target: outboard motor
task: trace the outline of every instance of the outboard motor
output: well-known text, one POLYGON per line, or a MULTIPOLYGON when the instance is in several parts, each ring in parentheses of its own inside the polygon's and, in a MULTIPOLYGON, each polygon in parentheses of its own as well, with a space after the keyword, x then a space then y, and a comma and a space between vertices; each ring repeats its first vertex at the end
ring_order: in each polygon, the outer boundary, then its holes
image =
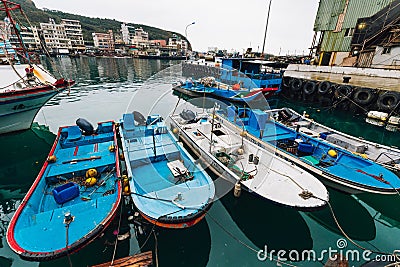
POLYGON ((76 125, 82 130, 84 135, 91 135, 96 132, 95 131, 94 128, 92 124, 86 120, 82 118, 78 118, 76 121, 76 125))
POLYGON ((180 113, 180 117, 186 121, 190 122, 195 120, 196 116, 194 112, 190 110, 184 110, 180 113))
POLYGON ((134 119, 138 124, 140 126, 145 126, 146 124, 146 118, 141 113, 137 111, 133 111, 134 119))
POLYGON ((292 115, 287 109, 283 109, 278 112, 279 116, 278 115, 278 120, 284 122, 288 121, 292 116, 292 115))

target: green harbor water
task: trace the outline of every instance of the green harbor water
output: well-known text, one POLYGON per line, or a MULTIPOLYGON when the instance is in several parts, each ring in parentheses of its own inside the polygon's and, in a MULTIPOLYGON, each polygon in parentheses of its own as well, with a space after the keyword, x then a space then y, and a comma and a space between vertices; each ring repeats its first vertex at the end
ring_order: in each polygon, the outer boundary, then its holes
MULTIPOLYGON (((36 124, 31 130, 0 136, 0 144, 3 149, 0 155, 0 267, 39 266, 69 266, 67 258, 41 263, 24 261, 11 251, 5 239, 8 222, 38 173, 52 145, 59 126, 74 124, 77 118, 82 117, 93 123, 106 120, 118 120, 124 112, 140 111, 144 114, 153 113, 166 114, 178 104, 178 97, 172 94, 171 84, 181 79, 175 72, 181 62, 171 61, 106 58, 62 58, 55 60, 63 75, 76 81, 76 86, 52 99, 36 116, 36 124)), ((203 221, 191 228, 183 230, 157 230, 155 235, 151 234, 151 229, 145 228, 145 233, 137 238, 131 225, 131 238, 117 243, 115 259, 151 249, 157 257, 160 266, 277 266, 276 261, 269 259, 259 260, 256 252, 267 247, 267 252, 283 250, 292 257, 305 251, 314 250, 316 260, 287 262, 279 263, 283 266, 287 263, 293 266, 323 266, 329 257, 326 251, 352 252, 354 256, 349 266, 360 266, 369 259, 374 259, 376 254, 369 255, 364 259, 361 250, 344 237, 336 225, 328 208, 312 212, 300 212, 290 208, 280 207, 246 192, 236 199, 231 191, 215 202, 203 221)), ((382 196, 369 194, 349 195, 329 189, 332 207, 339 223, 348 236, 358 244, 370 250, 390 253, 400 248, 400 195, 382 196)), ((280 98, 278 105, 291 107, 300 112, 307 111, 310 117, 331 127, 363 138, 390 145, 400 146, 400 135, 366 123, 363 117, 332 110, 326 107, 306 106, 280 98)), ((74 266, 88 266, 110 261, 113 257, 115 237, 114 232, 119 222, 113 222, 103 236, 70 257, 74 266)), ((48 61, 45 65, 51 71, 55 66, 48 61)), ((180 100, 179 104, 184 104, 184 100, 180 100)))

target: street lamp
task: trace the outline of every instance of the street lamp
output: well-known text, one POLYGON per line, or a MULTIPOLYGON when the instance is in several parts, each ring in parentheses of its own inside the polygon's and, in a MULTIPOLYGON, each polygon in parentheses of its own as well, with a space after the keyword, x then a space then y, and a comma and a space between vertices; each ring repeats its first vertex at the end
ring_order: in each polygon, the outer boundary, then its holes
MULTIPOLYGON (((190 26, 195 24, 195 22, 193 22, 189 24, 185 27, 185 34, 186 42, 189 43, 187 37, 187 28, 190 26)), ((187 59, 187 53, 188 47, 186 47, 185 55, 186 57, 186 61, 187 59)))
POLYGON ((185 29, 185 37, 187 40, 187 28, 192 25, 196 23, 195 22, 191 22, 193 23, 188 24, 185 29))

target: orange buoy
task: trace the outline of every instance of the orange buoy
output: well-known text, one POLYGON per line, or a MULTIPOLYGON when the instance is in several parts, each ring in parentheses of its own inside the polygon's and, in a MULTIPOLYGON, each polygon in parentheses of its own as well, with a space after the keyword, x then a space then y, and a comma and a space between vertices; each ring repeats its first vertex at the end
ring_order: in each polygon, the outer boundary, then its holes
POLYGON ((57 159, 55 155, 51 155, 47 158, 47 162, 52 163, 56 162, 57 159))
POLYGON ((232 87, 233 90, 240 90, 240 84, 234 84, 232 87))

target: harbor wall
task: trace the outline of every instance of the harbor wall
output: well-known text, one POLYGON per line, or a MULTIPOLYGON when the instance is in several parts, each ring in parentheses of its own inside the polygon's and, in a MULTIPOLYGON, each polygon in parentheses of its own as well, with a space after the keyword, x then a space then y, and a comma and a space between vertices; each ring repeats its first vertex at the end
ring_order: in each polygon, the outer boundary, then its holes
POLYGON ((286 97, 306 103, 314 103, 321 104, 321 106, 350 111, 357 113, 368 113, 368 111, 375 110, 395 114, 399 114, 400 108, 400 70, 394 70, 332 66, 317 66, 293 64, 288 66, 284 74, 284 78, 282 83, 283 93, 286 97))

